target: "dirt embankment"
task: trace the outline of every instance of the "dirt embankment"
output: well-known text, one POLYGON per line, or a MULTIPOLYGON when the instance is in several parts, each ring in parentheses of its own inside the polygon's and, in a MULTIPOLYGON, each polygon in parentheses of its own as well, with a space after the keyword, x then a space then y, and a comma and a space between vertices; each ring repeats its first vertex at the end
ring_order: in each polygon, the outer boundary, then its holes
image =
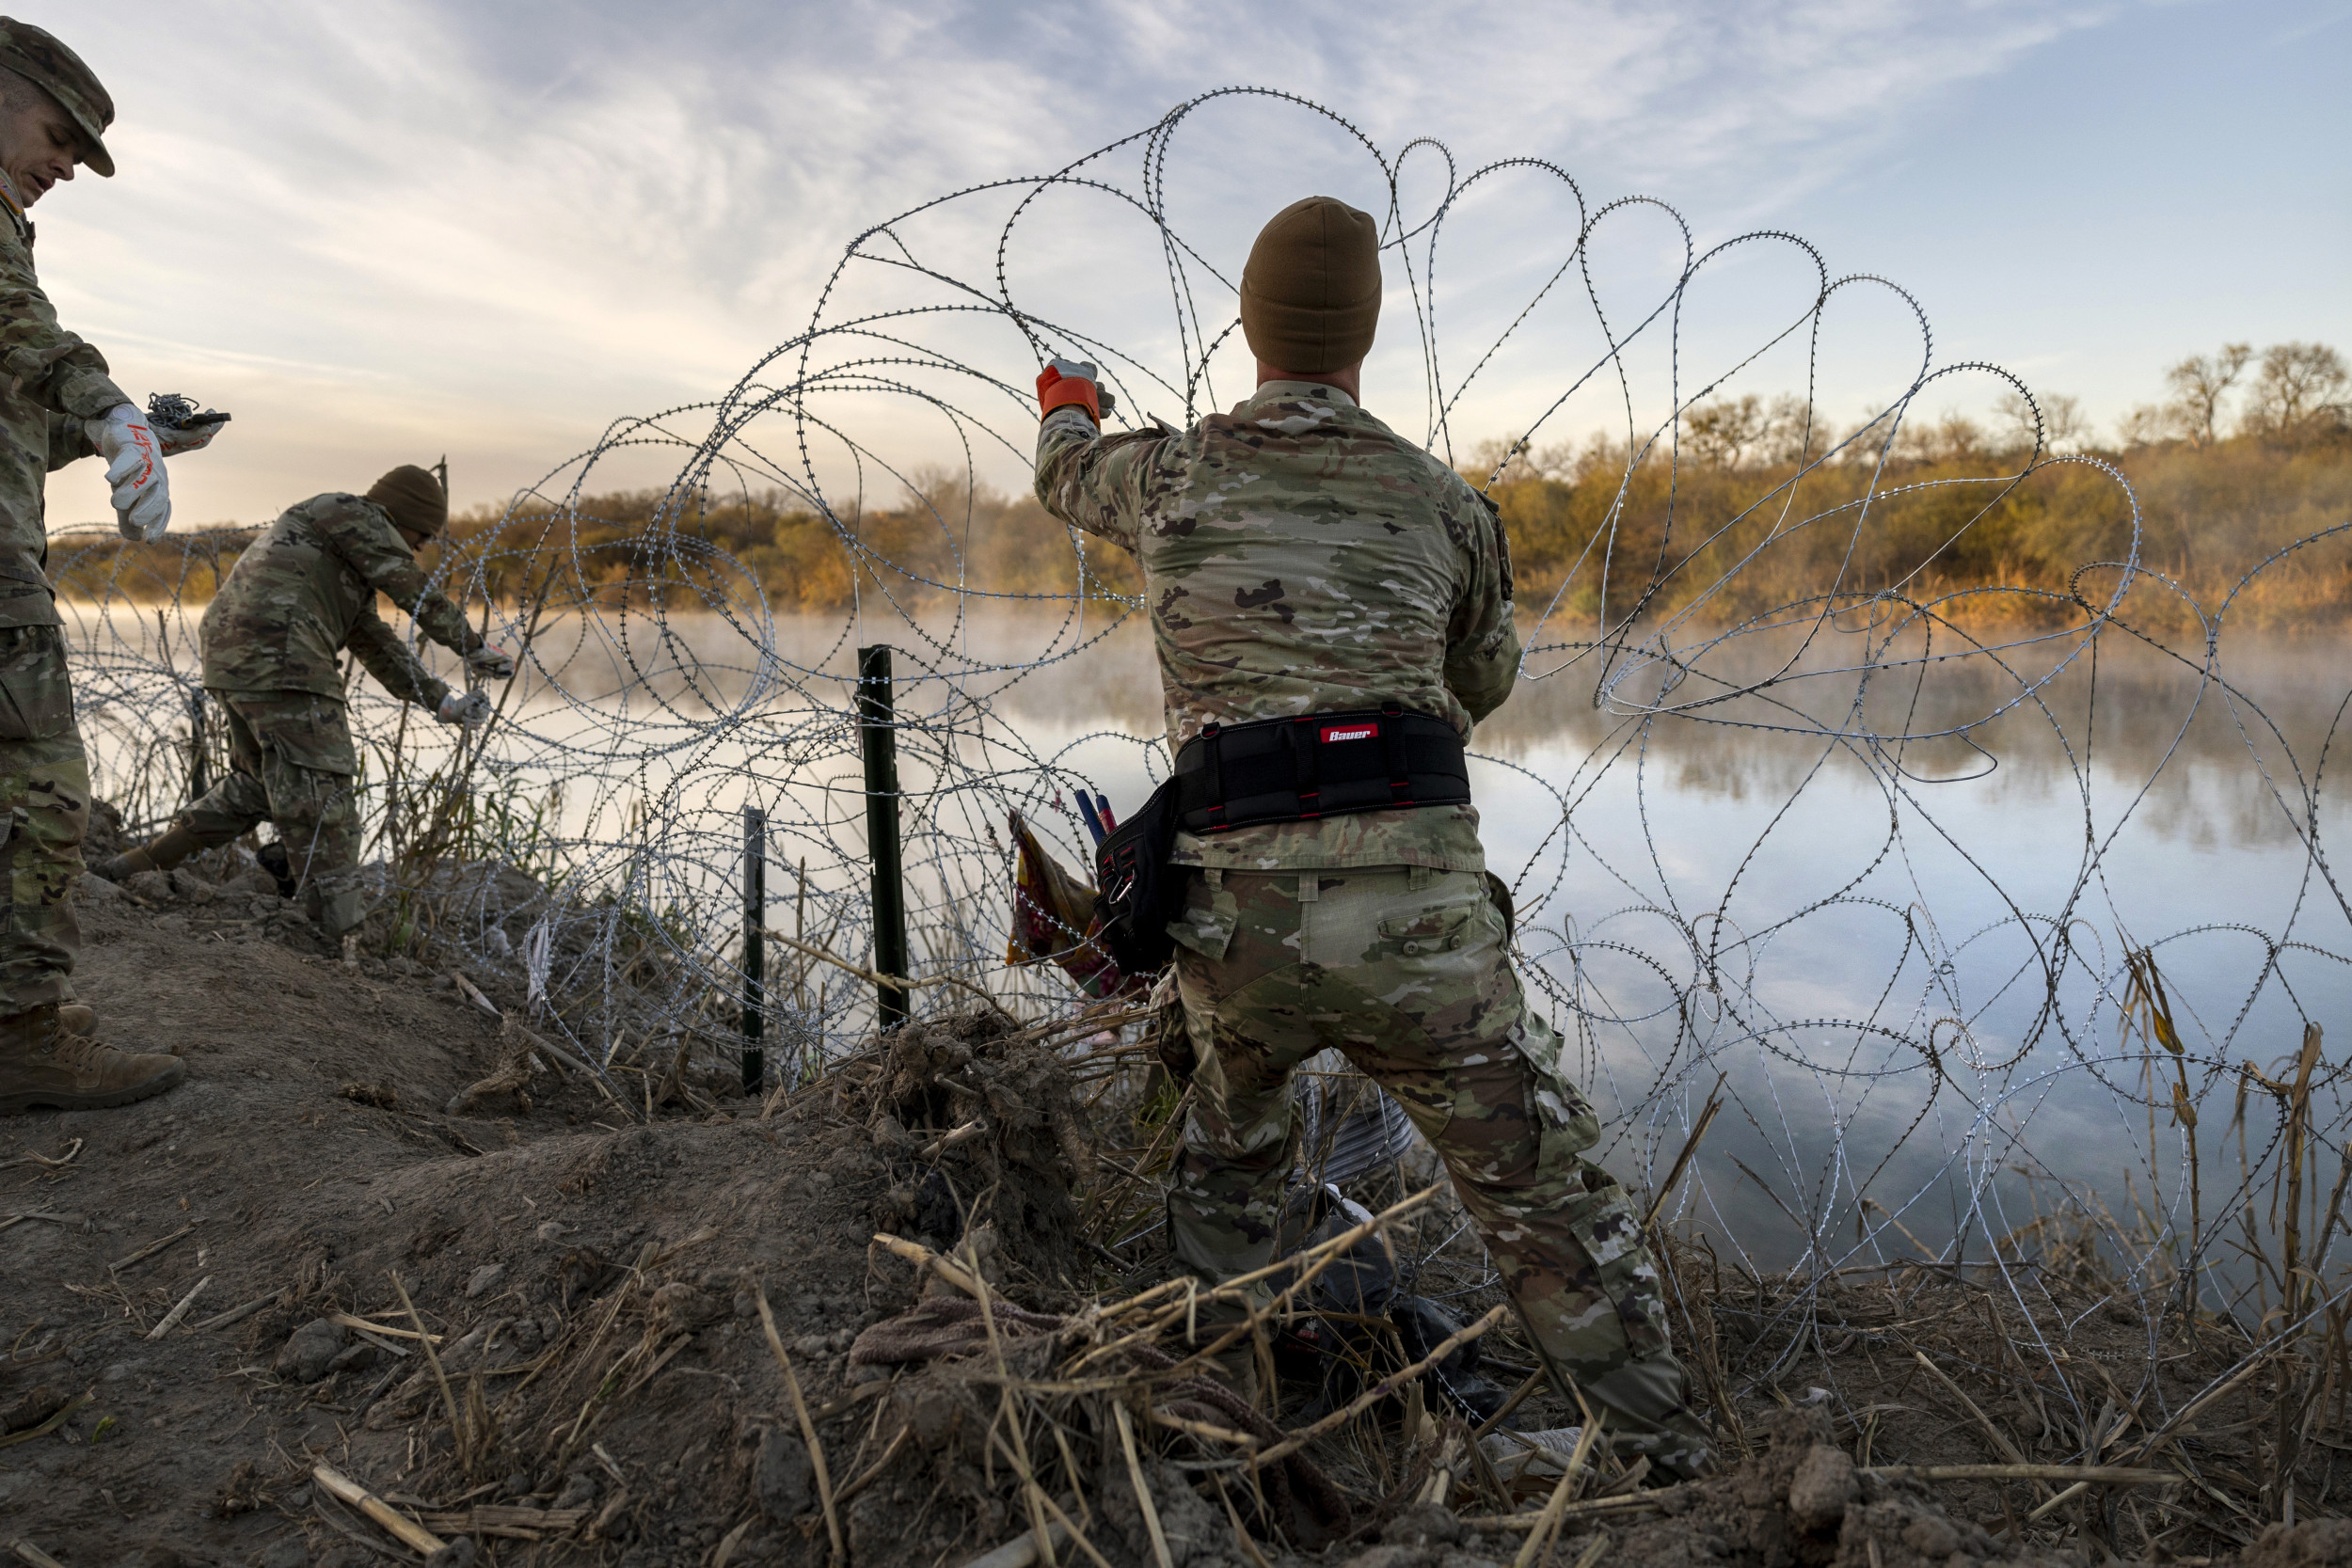
MULTIPOLYGON (((580 1073, 527 1058, 529 1039, 422 965, 328 958, 263 892, 88 903, 85 988, 111 1038, 186 1057, 190 1079, 171 1095, 118 1111, 0 1121, 0 1549, 20 1539, 65 1564, 356 1564, 426 1559, 315 1476, 325 1464, 459 1563, 818 1564, 840 1550, 851 1563, 963 1563, 1032 1525, 1025 1471, 1085 1538, 1064 1560, 1191 1565, 1321 1562, 1366 1568, 1472 1568, 1513 1560, 1524 1533, 1426 1504, 1431 1452, 1394 1443, 1396 1411, 1309 1451, 1293 1508, 1246 1479, 1216 1396, 1135 1402, 1137 1458, 1128 1459, 1112 1377, 1091 1386, 1065 1370, 1112 1338, 1082 1196, 1101 1152, 1052 1044, 984 1012, 914 1031, 787 1102, 621 1106, 580 1073), (960 1255, 1023 1313, 973 1340, 974 1306, 873 1241, 878 1228, 960 1255), (964 1312, 965 1353, 885 1358, 851 1349, 869 1329, 912 1344, 902 1315, 946 1295, 964 1312), (1313 1476, 1327 1471, 1342 1513, 1318 1515, 1313 1476)), ((1778 1568, 1982 1568, 1987 1563, 2089 1561, 2051 1544, 2010 1545, 1910 1482, 1854 1472, 1851 1437, 1816 1411, 1775 1412, 1761 1393, 1746 1425, 1754 1453, 1718 1479, 1642 1500, 1636 1475, 1575 1506, 1549 1560, 1778 1568)), ((2352 1562, 2352 1528, 2328 1519, 2263 1538, 2245 1560, 2273 1568, 2352 1562)), ((1149 1347, 1101 1367, 1150 1371, 1149 1347)), ((488 1003, 512 1013, 522 1000, 487 982, 488 1003)))

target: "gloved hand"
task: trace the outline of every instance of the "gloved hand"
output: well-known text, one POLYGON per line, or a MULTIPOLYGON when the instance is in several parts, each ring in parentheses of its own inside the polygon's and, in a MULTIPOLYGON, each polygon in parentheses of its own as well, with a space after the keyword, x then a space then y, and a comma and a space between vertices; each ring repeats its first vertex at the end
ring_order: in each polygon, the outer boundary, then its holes
POLYGON ((481 679, 503 681, 512 678, 516 668, 514 657, 495 645, 485 642, 464 657, 464 664, 469 673, 481 679))
POLYGON ((168 458, 201 449, 208 445, 220 431, 225 421, 154 427, 163 455, 168 458))
POLYGON ((168 528, 171 513, 167 481, 159 440, 143 415, 127 401, 109 411, 103 419, 84 421, 90 438, 108 462, 107 475, 121 535, 127 539, 149 542, 161 538, 168 528))
POLYGON ((487 695, 479 691, 458 691, 453 690, 438 704, 436 716, 442 723, 477 727, 486 722, 492 713, 492 705, 487 695))
POLYGON ((1099 388, 1097 368, 1089 362, 1056 358, 1050 361, 1038 377, 1041 419, 1062 406, 1083 406, 1099 429, 1106 416, 1115 410, 1115 396, 1099 388))

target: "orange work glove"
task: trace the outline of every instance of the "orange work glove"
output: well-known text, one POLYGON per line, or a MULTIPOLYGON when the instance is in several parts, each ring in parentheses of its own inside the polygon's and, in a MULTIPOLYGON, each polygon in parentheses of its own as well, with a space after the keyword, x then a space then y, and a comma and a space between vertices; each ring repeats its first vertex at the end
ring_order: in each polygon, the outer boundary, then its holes
POLYGON ((1083 407, 1099 430, 1106 415, 1115 409, 1115 399, 1111 393, 1098 389, 1098 369, 1089 362, 1056 358, 1050 361, 1037 379, 1041 419, 1062 406, 1083 407))

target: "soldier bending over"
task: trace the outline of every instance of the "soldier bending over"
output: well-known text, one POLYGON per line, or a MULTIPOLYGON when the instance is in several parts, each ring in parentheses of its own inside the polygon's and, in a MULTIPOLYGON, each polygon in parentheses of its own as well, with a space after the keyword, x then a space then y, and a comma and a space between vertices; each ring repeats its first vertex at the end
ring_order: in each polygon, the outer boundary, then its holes
POLYGON ((359 822, 353 789, 358 765, 348 729, 338 657, 347 647, 394 696, 430 707, 443 723, 476 725, 487 720, 491 704, 482 691, 457 691, 429 673, 374 609, 379 591, 411 614, 423 633, 464 656, 468 673, 494 680, 512 676, 514 660, 471 629, 453 602, 430 587, 414 552, 446 528, 447 500, 434 474, 405 465, 386 473, 363 498, 331 492, 293 506, 241 555, 201 619, 203 681, 229 726, 231 771, 157 839, 95 868, 109 879, 175 866, 197 852, 230 842, 264 821, 274 822, 279 838, 262 856, 287 893, 301 892, 309 913, 331 940, 360 923, 359 822))
POLYGON ((1305 1057, 1331 1046, 1397 1099, 1442 1158, 1541 1355, 1601 1414, 1614 1449, 1682 1477, 1709 1467, 1709 1430, 1686 1405, 1686 1377, 1671 1352, 1658 1270, 1625 1189, 1581 1154, 1598 1139, 1597 1116, 1564 1072, 1561 1039, 1527 1003, 1508 959, 1508 915, 1490 888, 1461 749, 1471 726, 1503 703, 1519 665, 1507 542, 1497 513, 1457 475, 1359 406, 1361 363, 1373 341, 1382 290, 1375 220, 1337 200, 1316 197, 1283 210, 1256 239, 1240 286, 1242 329, 1258 361, 1255 395, 1187 430, 1101 435, 1095 367, 1057 359, 1042 373, 1036 494, 1053 515, 1135 552, 1146 577, 1182 813, 1171 859, 1190 876, 1181 918, 1168 924, 1197 1092, 1168 1206, 1176 1256, 1206 1278, 1224 1279, 1270 1263, 1296 1136, 1289 1078, 1305 1057))

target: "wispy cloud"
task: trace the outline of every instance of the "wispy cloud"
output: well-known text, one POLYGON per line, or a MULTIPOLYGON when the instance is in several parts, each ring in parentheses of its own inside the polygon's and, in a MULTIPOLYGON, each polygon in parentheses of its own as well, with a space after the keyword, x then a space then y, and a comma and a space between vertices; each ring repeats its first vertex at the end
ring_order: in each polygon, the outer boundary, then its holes
MULTIPOLYGON (((461 502, 502 495, 586 444, 610 418, 721 392, 757 355, 803 323, 846 241, 867 224, 965 183, 1051 170, 1206 88, 1237 80, 1281 87, 1331 105, 1391 152, 1414 135, 1442 137, 1467 164, 1523 152, 1566 164, 1600 198, 1640 188, 1674 198, 1724 234, 1880 155, 1912 111, 1958 84, 1998 72, 2113 6, 1996 0, 1933 8, 1875 0, 1821 0, 1768 8, 1693 3, 1447 4, 1292 8, 1279 35, 1241 0, 1103 0, 1091 5, 458 4, 391 0, 358 9, 264 0, 186 8, 139 5, 170 47, 130 52, 84 7, 41 0, 19 9, 83 51, 119 101, 118 180, 77 180, 39 209, 44 279, 69 323, 107 348, 132 390, 184 389, 238 414, 215 451, 174 467, 185 519, 258 518, 321 488, 359 487, 389 463, 450 453, 461 502)), ((1253 189, 1281 189, 1279 119, 1243 115, 1202 144, 1247 150, 1253 189)), ((94 474, 77 471, 53 483, 53 515, 62 521, 104 515, 94 474)), ((1237 261, 1248 222, 1203 201, 1204 242, 1237 261)))

